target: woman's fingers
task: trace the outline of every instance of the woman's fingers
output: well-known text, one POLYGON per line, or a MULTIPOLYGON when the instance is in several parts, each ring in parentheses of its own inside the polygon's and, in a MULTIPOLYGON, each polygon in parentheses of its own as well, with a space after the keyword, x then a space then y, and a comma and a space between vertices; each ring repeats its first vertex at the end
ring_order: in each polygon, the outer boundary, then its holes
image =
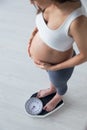
POLYGON ((28 51, 29 57, 31 57, 30 50, 31 45, 29 43, 28 47, 28 51))

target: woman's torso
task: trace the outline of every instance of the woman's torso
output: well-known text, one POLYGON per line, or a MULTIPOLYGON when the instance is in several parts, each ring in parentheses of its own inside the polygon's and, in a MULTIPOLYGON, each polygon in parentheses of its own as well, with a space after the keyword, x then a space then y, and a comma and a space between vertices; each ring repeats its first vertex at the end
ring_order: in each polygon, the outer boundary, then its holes
MULTIPOLYGON (((71 46, 71 48, 67 50, 62 52, 63 51, 59 51, 54 49, 50 47, 40 38, 39 31, 38 31, 34 37, 32 41, 30 50, 31 56, 34 60, 38 60, 43 61, 49 63, 56 64, 64 61, 72 57, 73 53, 73 49, 71 46)), ((57 24, 57 28, 59 26, 61 26, 62 23, 64 23, 60 21, 59 24, 58 26, 57 24)), ((62 18, 64 22, 64 17, 66 19, 68 15, 67 13, 66 18, 65 16, 63 17, 62 18)), ((48 26, 50 26, 53 24, 48 24, 48 26)), ((80 7, 79 3, 78 6, 79 7, 80 7)), ((55 27, 56 26, 53 26, 54 29, 55 27)), ((52 30, 52 26, 51 28, 52 30)), ((60 44, 59 42, 58 44, 60 44)))

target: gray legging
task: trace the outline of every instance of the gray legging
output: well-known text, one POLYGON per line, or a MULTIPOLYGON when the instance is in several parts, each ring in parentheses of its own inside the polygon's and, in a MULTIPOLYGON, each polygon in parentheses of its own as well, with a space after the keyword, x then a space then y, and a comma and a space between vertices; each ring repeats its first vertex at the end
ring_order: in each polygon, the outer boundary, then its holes
MULTIPOLYGON (((67 82, 71 76, 73 72, 74 68, 75 67, 70 67, 72 68, 61 69, 63 70, 51 71, 47 71, 49 76, 50 80, 52 83, 56 88, 59 95, 64 95, 66 93, 67 89, 67 82)), ((77 55, 76 54, 74 50, 73 56, 77 55)))

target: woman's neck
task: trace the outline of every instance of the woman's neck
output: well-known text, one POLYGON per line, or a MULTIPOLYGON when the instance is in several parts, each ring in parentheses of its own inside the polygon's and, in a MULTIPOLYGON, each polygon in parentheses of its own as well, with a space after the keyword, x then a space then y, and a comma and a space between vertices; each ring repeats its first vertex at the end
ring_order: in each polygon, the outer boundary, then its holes
POLYGON ((44 9, 44 10, 50 13, 52 13, 52 9, 53 11, 57 10, 61 12, 64 12, 71 11, 80 7, 81 6, 81 2, 66 2, 62 4, 55 2, 57 3, 50 3, 50 5, 45 7, 47 8, 44 9))

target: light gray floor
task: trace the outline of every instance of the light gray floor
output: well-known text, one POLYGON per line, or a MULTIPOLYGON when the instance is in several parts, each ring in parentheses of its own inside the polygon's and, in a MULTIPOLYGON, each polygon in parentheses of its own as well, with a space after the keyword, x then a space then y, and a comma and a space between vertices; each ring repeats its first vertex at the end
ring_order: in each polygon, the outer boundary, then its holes
MULTIPOLYGON (((34 25, 35 13, 35 12, 34 8, 30 5, 28 0, 22 1, 24 0, 0 0, 0 130, 49 130, 47 129, 54 130, 85 130, 85 128, 87 124, 87 63, 85 63, 75 68, 73 75, 68 84, 69 84, 69 89, 67 93, 64 97, 64 100, 65 104, 60 110, 48 117, 44 119, 34 119, 29 117, 25 110, 24 105, 26 101, 30 96, 34 92, 39 90, 39 89, 48 87, 49 83, 48 77, 45 72, 45 71, 39 69, 32 63, 31 59, 29 59, 27 51, 27 45, 30 33, 34 25)), ((87 6, 86 2, 84 6, 87 6)))

